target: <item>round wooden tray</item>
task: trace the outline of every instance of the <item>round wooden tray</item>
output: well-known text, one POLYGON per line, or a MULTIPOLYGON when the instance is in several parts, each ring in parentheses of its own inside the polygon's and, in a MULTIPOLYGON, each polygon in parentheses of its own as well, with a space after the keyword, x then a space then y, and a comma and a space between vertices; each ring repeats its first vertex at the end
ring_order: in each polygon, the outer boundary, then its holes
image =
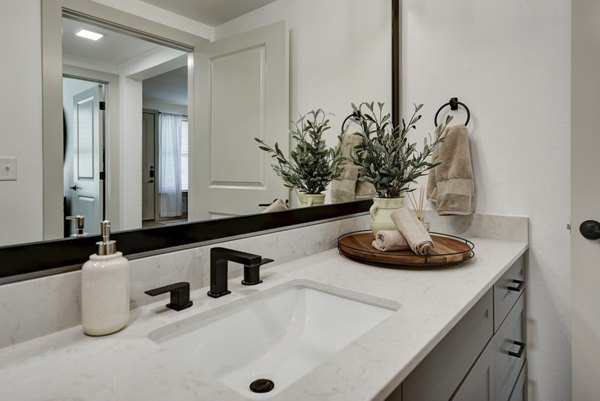
POLYGON ((425 267, 455 265, 466 261, 474 256, 474 245, 471 241, 458 237, 446 234, 436 233, 430 232, 434 245, 429 255, 421 256, 416 254, 410 250, 386 252, 376 250, 371 244, 374 238, 371 231, 358 231, 343 235, 338 238, 338 248, 341 254, 351 259, 363 262, 400 266, 425 267))

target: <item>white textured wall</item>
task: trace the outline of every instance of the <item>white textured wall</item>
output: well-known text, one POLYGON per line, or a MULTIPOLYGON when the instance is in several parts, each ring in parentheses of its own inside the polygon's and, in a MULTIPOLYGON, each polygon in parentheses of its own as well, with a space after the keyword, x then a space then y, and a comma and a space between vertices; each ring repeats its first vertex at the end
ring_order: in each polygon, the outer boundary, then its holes
POLYGON ((0 70, 0 156, 18 157, 18 181, 0 181, 0 244, 10 244, 42 240, 42 143, 41 114, 42 110, 41 93, 41 21, 40 1, 2 1, 0 16, 1 57, 0 70))
MULTIPOLYGON (((529 286, 527 303, 528 323, 529 392, 531 401, 564 401, 570 399, 571 376, 570 353, 570 290, 569 233, 565 227, 569 223, 570 71, 570 0, 515 0, 493 1, 469 0, 449 2, 445 0, 403 0, 403 51, 404 63, 402 95, 404 114, 410 111, 413 102, 426 104, 421 128, 431 130, 434 111, 451 97, 456 96, 472 110, 471 137, 478 196, 477 211, 530 216, 529 286)), ((455 122, 462 122, 462 114, 455 122)))

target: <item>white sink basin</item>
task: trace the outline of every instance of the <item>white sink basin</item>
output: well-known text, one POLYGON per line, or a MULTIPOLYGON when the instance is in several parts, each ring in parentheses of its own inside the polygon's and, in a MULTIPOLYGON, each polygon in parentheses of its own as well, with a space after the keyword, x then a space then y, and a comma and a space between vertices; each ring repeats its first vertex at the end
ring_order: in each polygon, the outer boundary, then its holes
POLYGON ((153 331, 149 334, 149 338, 163 347, 177 354, 179 358, 191 358, 201 373, 220 381, 247 398, 265 399, 278 393, 385 319, 400 307, 397 303, 309 281, 297 280, 272 288, 153 331), (249 384, 259 378, 271 379, 276 385, 271 392, 259 394, 250 392, 249 384))

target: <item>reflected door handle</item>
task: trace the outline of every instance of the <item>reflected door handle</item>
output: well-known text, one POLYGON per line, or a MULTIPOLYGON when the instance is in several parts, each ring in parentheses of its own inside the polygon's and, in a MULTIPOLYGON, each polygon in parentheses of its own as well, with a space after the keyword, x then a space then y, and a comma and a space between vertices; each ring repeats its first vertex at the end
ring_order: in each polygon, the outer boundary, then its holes
POLYGON ((81 188, 76 185, 73 186, 72 186, 69 188, 75 191, 76 191, 81 188))
POLYGON ((580 232, 585 239, 594 240, 600 239, 600 222, 593 220, 588 220, 583 222, 580 226, 580 232))
POLYGON ((154 183, 154 180, 150 180, 146 183, 154 183))

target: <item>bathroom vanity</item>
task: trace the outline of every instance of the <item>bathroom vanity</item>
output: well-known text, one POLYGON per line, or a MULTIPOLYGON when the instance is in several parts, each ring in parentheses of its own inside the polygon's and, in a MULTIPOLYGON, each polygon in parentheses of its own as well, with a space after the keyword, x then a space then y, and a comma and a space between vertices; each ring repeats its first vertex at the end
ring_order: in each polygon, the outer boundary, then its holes
POLYGON ((503 219, 482 222, 477 216, 469 224, 466 234, 476 245, 474 258, 459 266, 429 270, 384 268, 362 264, 347 259, 332 249, 285 263, 267 265, 261 272, 262 284, 250 287, 241 285, 239 277, 228 280, 231 294, 215 299, 208 297, 206 287, 191 292, 192 307, 178 312, 166 307, 168 297, 133 310, 129 325, 118 333, 104 337, 87 337, 76 327, 0 349, 0 398, 4 401, 53 399, 118 400, 244 400, 248 399, 365 401, 370 400, 480 400, 513 401, 524 399, 526 370, 524 315, 527 218, 521 218, 519 235, 502 229, 503 219), (310 333, 305 335, 301 355, 318 361, 303 368, 286 370, 285 359, 270 372, 262 365, 262 371, 249 372, 240 386, 223 377, 223 373, 242 371, 246 362, 253 363, 262 357, 259 343, 272 341, 271 353, 281 352, 276 342, 284 338, 288 343, 296 338, 269 335, 287 330, 294 319, 304 322, 310 333), (264 378, 275 381, 274 391, 257 395, 247 390, 252 379, 264 378), (357 328, 357 337, 342 337, 356 328, 351 325, 354 320, 366 326, 357 328), (327 330, 342 327, 336 335, 327 330), (269 302, 280 307, 270 310, 269 302), (290 287, 298 290, 291 296, 290 287))
POLYGON ((526 401, 526 364, 525 301, 525 254, 518 259, 469 311, 390 396, 386 401, 428 401, 441 400, 464 401, 526 401))

